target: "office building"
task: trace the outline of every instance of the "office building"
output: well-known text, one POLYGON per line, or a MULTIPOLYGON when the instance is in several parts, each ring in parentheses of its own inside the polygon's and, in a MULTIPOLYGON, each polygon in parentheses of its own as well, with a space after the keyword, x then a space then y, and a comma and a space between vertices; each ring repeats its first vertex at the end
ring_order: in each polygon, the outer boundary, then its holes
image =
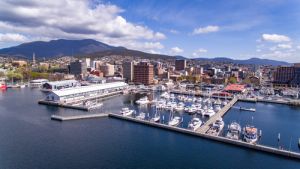
POLYGON ((71 75, 72 73, 77 79, 81 79, 86 76, 87 72, 87 69, 86 62, 84 62, 80 60, 76 60, 75 62, 71 62, 69 67, 69 71, 71 75))
POLYGON ((134 73, 134 62, 128 61, 129 62, 125 62, 122 64, 123 72, 123 77, 124 79, 125 77, 126 81, 131 82, 133 81, 134 73))
POLYGON ((186 66, 186 60, 182 59, 181 60, 177 59, 179 60, 175 60, 175 70, 178 71, 185 70, 186 66))
POLYGON ((134 82, 140 84, 149 85, 154 83, 154 72, 153 65, 147 62, 141 62, 136 65, 134 65, 134 82))

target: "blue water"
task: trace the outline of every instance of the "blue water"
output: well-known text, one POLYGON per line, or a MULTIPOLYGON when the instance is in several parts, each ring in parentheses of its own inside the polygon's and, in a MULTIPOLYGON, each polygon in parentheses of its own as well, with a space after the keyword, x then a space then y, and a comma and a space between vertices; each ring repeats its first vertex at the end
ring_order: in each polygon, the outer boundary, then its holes
MULTIPOLYGON (((37 100, 43 98, 44 94, 37 90, 25 89, 19 90, 10 90, 0 93, 0 169, 56 169, 60 168, 69 169, 130 169, 134 168, 143 169, 181 169, 185 168, 190 169, 194 168, 209 169, 231 169, 235 168, 252 169, 270 168, 277 169, 295 169, 300 168, 300 161, 291 160, 281 157, 250 150, 177 133, 125 121, 108 118, 60 122, 50 120, 51 114, 73 114, 86 113, 81 111, 46 106, 37 104, 37 100)), ((274 130, 275 139, 277 138, 276 129, 282 129, 282 139, 284 136, 283 132, 287 131, 292 134, 296 135, 299 130, 299 113, 289 113, 285 116, 280 113, 267 112, 263 119, 258 119, 258 111, 253 121, 256 122, 258 127, 264 128, 263 133, 262 142, 269 143, 273 143, 273 139, 269 139, 267 131, 264 126, 269 127, 270 132, 274 130)), ((121 96, 105 101, 102 111, 109 111, 118 112, 123 105, 129 103, 130 96, 121 96)), ((224 119, 231 121, 235 113, 229 112, 224 119)), ((276 107, 275 110, 281 109, 282 105, 270 105, 276 107)), ((282 109, 287 111, 295 110, 288 107, 282 109)), ((240 115, 240 119, 242 120, 244 115, 240 115)))

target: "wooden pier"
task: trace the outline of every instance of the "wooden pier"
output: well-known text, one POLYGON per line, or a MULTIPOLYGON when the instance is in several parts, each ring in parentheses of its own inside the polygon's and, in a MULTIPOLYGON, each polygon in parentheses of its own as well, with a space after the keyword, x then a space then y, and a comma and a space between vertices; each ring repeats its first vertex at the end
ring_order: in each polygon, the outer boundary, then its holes
POLYGON ((238 100, 236 97, 234 98, 226 105, 218 112, 213 116, 210 118, 209 119, 204 125, 199 128, 196 132, 201 133, 203 134, 207 132, 210 127, 210 125, 214 123, 217 120, 223 117, 228 111, 238 100))
POLYGON ((286 157, 295 159, 300 160, 300 153, 284 150, 279 149, 267 146, 256 144, 252 144, 248 143, 238 140, 233 140, 223 137, 218 136, 214 136, 199 132, 194 132, 194 131, 183 128, 175 127, 166 125, 166 124, 157 123, 144 120, 140 120, 132 117, 123 116, 118 114, 109 114, 109 117, 120 119, 142 124, 167 130, 195 136, 216 141, 233 145, 247 148, 263 152, 286 157))
POLYGON ((52 115, 51 118, 52 120, 61 121, 68 121, 73 120, 88 119, 95 118, 108 117, 108 114, 106 113, 100 113, 96 114, 88 114, 80 115, 66 116, 56 115, 52 115))

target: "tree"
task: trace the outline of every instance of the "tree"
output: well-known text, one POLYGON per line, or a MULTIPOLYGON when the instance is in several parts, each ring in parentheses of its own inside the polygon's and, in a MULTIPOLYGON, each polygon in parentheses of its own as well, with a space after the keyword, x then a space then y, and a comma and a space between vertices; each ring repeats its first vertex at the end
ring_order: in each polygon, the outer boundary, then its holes
POLYGON ((228 82, 233 84, 236 83, 237 83, 237 78, 233 76, 229 78, 228 82))

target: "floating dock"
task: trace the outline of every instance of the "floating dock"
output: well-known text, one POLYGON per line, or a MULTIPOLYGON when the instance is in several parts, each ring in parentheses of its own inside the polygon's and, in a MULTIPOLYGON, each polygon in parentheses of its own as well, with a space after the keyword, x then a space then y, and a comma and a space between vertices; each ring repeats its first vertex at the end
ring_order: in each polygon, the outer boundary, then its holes
POLYGON ((183 128, 175 127, 166 125, 166 124, 157 123, 144 120, 141 120, 131 117, 124 116, 116 114, 109 114, 109 118, 110 117, 118 119, 125 120, 150 126, 159 128, 172 131, 181 133, 195 136, 220 142, 238 146, 247 148, 273 154, 295 159, 300 160, 300 153, 284 150, 279 149, 262 145, 256 144, 252 144, 237 140, 233 140, 223 137, 210 135, 199 132, 194 132, 194 131, 183 128))
POLYGON ((108 117, 108 114, 106 113, 100 113, 96 114, 88 114, 80 115, 66 116, 56 115, 52 115, 51 118, 52 120, 61 121, 68 121, 73 120, 88 119, 95 118, 108 117))
POLYGON ((217 120, 223 117, 228 111, 238 100, 236 97, 234 98, 226 105, 218 112, 213 116, 210 118, 209 119, 204 125, 199 128, 196 132, 204 134, 205 133, 209 130, 211 124, 212 124, 217 120))

